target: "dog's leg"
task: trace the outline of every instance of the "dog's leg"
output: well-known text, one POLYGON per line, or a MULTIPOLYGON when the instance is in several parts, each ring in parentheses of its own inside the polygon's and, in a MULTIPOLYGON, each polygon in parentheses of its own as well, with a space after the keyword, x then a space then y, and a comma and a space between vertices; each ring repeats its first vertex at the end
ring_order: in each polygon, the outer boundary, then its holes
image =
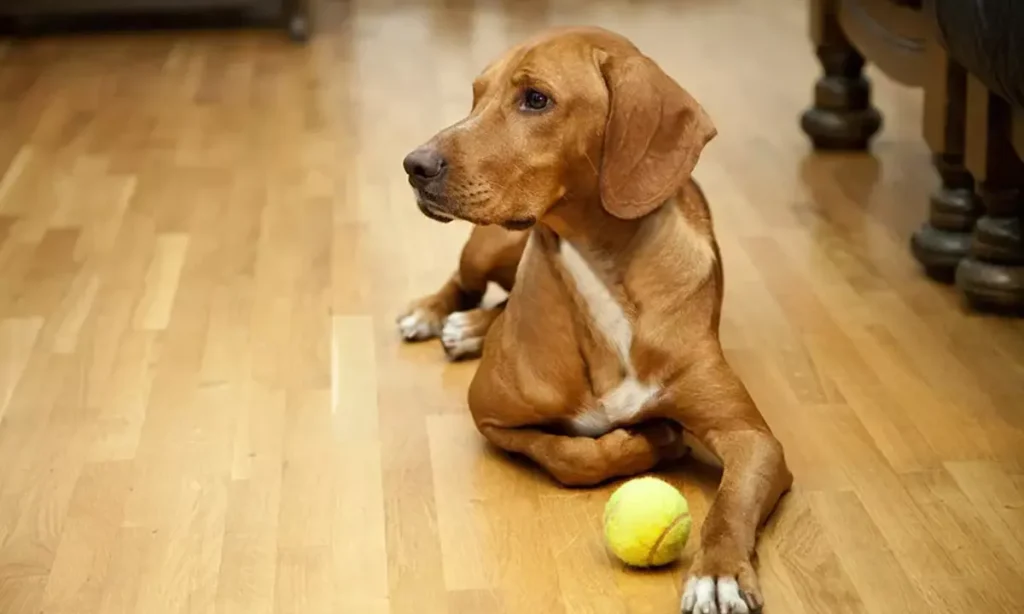
POLYGON ((567 486, 592 486, 617 477, 632 476, 649 470, 662 461, 674 460, 684 456, 687 450, 682 441, 681 432, 676 426, 664 421, 653 421, 636 427, 616 429, 598 438, 554 434, 531 428, 505 428, 487 425, 480 425, 480 432, 493 444, 507 451, 525 455, 545 469, 559 482, 567 486))
POLYGON ((687 614, 743 614, 759 610, 763 602, 752 560, 755 551, 757 533, 792 482, 781 445, 770 431, 745 388, 718 352, 714 352, 715 359, 696 366, 673 388, 678 418, 721 462, 724 470, 719 490, 703 524, 701 547, 694 560, 684 587, 682 611, 687 614))
POLYGON ((445 319, 440 336, 441 342, 448 358, 454 361, 475 358, 481 356, 484 339, 491 325, 504 309, 508 300, 490 308, 478 308, 467 311, 457 311, 451 314, 445 319))
POLYGON ((709 431, 704 439, 711 451, 723 461, 724 469, 722 484, 703 524, 701 549, 696 555, 683 590, 682 609, 683 613, 742 614, 758 611, 764 603, 752 562, 757 532, 791 482, 779 442, 767 432, 755 430, 709 431))
POLYGON ((479 355, 486 330, 503 308, 503 304, 493 308, 477 309, 491 283, 496 283, 509 292, 513 285, 519 261, 526 244, 527 233, 510 231, 494 226, 474 227, 462 251, 458 269, 439 291, 413 302, 398 319, 398 328, 406 341, 420 341, 441 336, 447 353, 451 358, 464 358, 479 355), (445 322, 452 314, 465 312, 447 327, 445 322))
POLYGON ((481 301, 486 289, 486 282, 483 288, 467 287, 459 271, 452 275, 449 279, 437 292, 414 301, 397 319, 397 324, 402 337, 407 341, 422 341, 439 336, 446 318, 452 313, 476 307, 481 301))

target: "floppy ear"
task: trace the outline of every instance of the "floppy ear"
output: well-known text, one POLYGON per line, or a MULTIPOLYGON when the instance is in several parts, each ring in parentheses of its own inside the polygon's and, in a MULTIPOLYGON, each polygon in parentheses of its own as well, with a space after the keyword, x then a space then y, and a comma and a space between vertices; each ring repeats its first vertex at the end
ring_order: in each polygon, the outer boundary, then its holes
POLYGON ((601 71, 609 93, 609 112, 606 124, 600 178, 600 189, 603 205, 609 213, 623 219, 634 219, 648 214, 673 195, 689 178, 705 145, 716 135, 716 129, 710 118, 696 100, 658 67, 652 60, 639 54, 619 58, 610 54, 601 61, 601 71))

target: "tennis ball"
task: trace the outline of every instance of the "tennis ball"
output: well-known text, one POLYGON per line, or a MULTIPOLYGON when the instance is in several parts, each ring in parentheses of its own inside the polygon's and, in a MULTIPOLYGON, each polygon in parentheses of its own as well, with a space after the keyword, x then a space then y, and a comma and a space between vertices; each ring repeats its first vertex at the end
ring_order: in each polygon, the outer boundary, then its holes
POLYGON ((615 490, 606 504, 604 514, 604 530, 606 542, 612 553, 626 564, 635 567, 652 567, 665 565, 679 558, 690 534, 692 521, 687 500, 675 487, 658 478, 647 476, 628 481, 615 490))

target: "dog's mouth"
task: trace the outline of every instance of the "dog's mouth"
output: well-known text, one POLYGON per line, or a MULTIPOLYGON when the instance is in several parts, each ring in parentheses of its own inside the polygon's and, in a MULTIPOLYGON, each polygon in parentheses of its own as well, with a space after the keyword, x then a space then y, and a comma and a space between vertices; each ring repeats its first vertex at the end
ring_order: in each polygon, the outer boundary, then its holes
POLYGON ((455 217, 445 212, 438 209, 430 203, 418 201, 419 208, 422 214, 435 221, 442 223, 449 223, 455 220, 455 217))
POLYGON ((502 222, 501 226, 508 230, 515 231, 524 231, 530 229, 537 223, 537 219, 532 216, 519 219, 512 219, 502 222))
POLYGON ((419 189, 415 189, 415 196, 417 205, 422 214, 435 221, 442 223, 450 223, 456 219, 454 215, 450 214, 444 206, 437 202, 437 199, 419 189))
POLYGON ((536 217, 530 216, 505 220, 488 220, 465 212, 457 207, 453 207, 444 196, 432 194, 421 188, 414 188, 416 203, 421 213, 430 219, 442 223, 449 223, 456 220, 462 220, 478 226, 486 226, 497 225, 511 231, 525 231, 533 227, 538 221, 536 217))

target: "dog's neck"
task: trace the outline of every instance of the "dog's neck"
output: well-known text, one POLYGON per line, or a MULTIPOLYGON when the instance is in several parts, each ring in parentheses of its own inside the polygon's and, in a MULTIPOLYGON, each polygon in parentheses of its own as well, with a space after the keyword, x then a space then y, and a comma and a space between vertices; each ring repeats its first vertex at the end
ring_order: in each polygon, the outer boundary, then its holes
POLYGON ((606 258, 628 257, 637 236, 663 213, 664 206, 646 216, 633 220, 627 220, 616 217, 607 212, 599 202, 591 201, 562 202, 548 212, 541 220, 541 224, 561 240, 569 241, 578 249, 594 254, 600 254, 606 258))
POLYGON ((615 217, 606 211, 598 200, 563 203, 551 209, 542 219, 540 225, 560 240, 565 240, 582 254, 588 255, 588 259, 598 258, 607 266, 624 267, 634 258, 636 247, 641 243, 637 239, 642 235, 652 238, 650 232, 668 213, 671 207, 663 206, 638 219, 630 220, 615 217))

